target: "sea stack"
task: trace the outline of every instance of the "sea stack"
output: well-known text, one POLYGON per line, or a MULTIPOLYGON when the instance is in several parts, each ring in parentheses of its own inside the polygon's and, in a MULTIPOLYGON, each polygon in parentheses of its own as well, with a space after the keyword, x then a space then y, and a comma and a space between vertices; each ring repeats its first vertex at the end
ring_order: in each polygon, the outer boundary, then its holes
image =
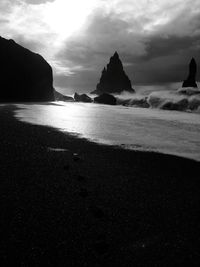
POLYGON ((1 75, 0 88, 0 102, 23 102, 54 101, 53 75, 51 66, 45 61, 43 57, 38 54, 34 53, 27 49, 19 45, 12 40, 8 40, 0 37, 0 51, 1 57, 0 71, 1 75))
POLYGON ((125 91, 130 93, 134 93, 135 92, 133 88, 132 87, 130 79, 129 79, 124 70, 123 67, 122 63, 117 52, 115 52, 113 56, 110 59, 110 61, 108 65, 107 63, 107 68, 104 67, 100 80, 100 81, 97 85, 95 91, 91 92, 91 94, 95 94, 100 95, 104 93, 115 94, 119 94, 125 91))
POLYGON ((194 58, 192 58, 189 65, 189 73, 188 77, 183 83, 182 87, 190 87, 197 88, 196 78, 197 66, 196 62, 194 58))

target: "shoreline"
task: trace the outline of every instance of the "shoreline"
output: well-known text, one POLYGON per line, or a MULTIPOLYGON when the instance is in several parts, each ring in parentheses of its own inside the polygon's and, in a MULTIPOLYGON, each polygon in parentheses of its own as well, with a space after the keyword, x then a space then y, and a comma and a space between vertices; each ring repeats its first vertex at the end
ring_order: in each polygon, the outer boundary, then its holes
POLYGON ((126 150, 106 145, 101 145, 62 133, 51 127, 34 125, 18 121, 13 115, 14 107, 5 105, 0 107, 0 137, 1 151, 0 155, 1 177, 1 229, 2 233, 0 261, 3 266, 104 266, 153 266, 157 265, 162 266, 180 265, 184 263, 192 264, 200 262, 199 243, 198 237, 200 233, 198 217, 200 194, 200 183, 198 178, 200 171, 200 163, 189 159, 152 152, 143 152, 126 150), (62 148, 66 151, 56 151, 51 148, 62 148))
POLYGON ((47 126, 55 128, 60 131, 65 132, 80 139, 86 138, 89 142, 94 142, 103 145, 118 146, 121 148, 135 151, 160 153, 163 154, 176 156, 200 161, 199 138, 200 125, 199 122, 199 116, 195 114, 183 114, 176 112, 173 115, 166 111, 153 110, 148 112, 144 109, 138 108, 134 108, 132 113, 131 109, 122 107, 118 108, 106 105, 98 105, 94 107, 90 104, 80 103, 73 104, 69 103, 65 105, 60 103, 56 104, 42 104, 35 107, 31 105, 16 105, 17 109, 14 116, 21 121, 31 123, 34 125, 47 126), (115 116, 115 113, 120 113, 114 125, 111 117, 115 116), (83 121, 80 114, 87 113, 83 121), (125 124, 123 116, 126 116, 127 120, 125 124), (110 112, 108 118, 105 117, 108 111, 110 112), (97 122, 95 116, 100 117, 97 122), (72 115, 74 111, 76 115, 72 115), (160 126, 159 119, 161 123, 160 126))

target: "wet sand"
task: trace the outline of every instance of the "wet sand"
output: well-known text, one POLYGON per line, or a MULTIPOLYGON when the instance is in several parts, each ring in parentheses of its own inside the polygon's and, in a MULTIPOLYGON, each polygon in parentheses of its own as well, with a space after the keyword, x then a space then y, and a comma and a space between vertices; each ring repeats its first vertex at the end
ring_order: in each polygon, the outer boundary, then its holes
POLYGON ((135 152, 93 143, 64 134, 52 128, 27 124, 17 121, 13 116, 14 106, 0 106, 0 203, 1 207, 0 226, 1 235, 0 242, 0 266, 152 266, 198 266, 200 262, 200 224, 199 220, 200 200, 200 163, 192 160, 154 153, 135 152))

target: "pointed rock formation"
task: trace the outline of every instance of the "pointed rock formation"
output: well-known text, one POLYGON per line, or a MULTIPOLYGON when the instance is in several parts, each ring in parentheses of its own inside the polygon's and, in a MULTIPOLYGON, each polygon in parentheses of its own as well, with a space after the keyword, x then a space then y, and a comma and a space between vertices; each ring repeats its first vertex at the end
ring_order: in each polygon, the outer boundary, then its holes
POLYGON ((191 62, 190 60, 189 69, 189 73, 188 77, 183 83, 182 87, 192 87, 197 88, 196 77, 197 67, 196 62, 194 58, 192 58, 191 62))
POLYGON ((124 71, 122 63, 117 52, 115 52, 113 56, 110 58, 110 62, 107 66, 107 70, 104 66, 100 80, 100 82, 98 83, 95 91, 91 92, 93 94, 97 94, 99 95, 105 93, 120 93, 124 91, 131 92, 129 93, 133 93, 135 92, 133 88, 132 87, 130 79, 128 77, 124 71))
POLYGON ((54 95, 53 80, 52 69, 50 65, 45 61, 43 57, 19 45, 12 40, 8 40, 0 37, 0 77, 0 102, 4 102, 41 101, 51 101, 55 100, 54 95))

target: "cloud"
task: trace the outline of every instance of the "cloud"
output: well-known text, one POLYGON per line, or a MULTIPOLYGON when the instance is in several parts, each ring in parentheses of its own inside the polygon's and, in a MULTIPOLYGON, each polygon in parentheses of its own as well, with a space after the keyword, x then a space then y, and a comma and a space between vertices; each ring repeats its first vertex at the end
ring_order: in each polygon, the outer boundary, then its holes
POLYGON ((26 3, 27 4, 37 5, 49 2, 53 2, 56 0, 21 0, 21 1, 26 3))
POLYGON ((146 52, 145 60, 162 56, 175 55, 179 53, 188 49, 196 50, 195 49, 196 45, 200 39, 200 36, 192 36, 194 37, 186 36, 181 37, 175 36, 170 35, 172 36, 167 35, 169 36, 155 36, 151 37, 148 41, 146 41, 146 52))
POLYGON ((140 27, 140 25, 137 26, 134 33, 130 31, 130 24, 127 22, 117 17, 113 12, 108 15, 100 9, 89 17, 89 23, 85 26, 85 30, 80 34, 73 36, 67 40, 62 50, 57 54, 57 58, 63 65, 67 65, 73 69, 74 67, 79 66, 82 68, 78 71, 76 71, 69 75, 68 82, 69 82, 75 79, 85 83, 85 81, 91 81, 90 88, 93 90, 97 81, 99 78, 101 70, 107 63, 109 58, 114 52, 116 50, 123 54, 127 53, 127 51, 134 57, 145 54, 145 44, 141 40, 141 36, 137 27, 140 27), (85 79, 82 75, 84 71, 85 79), (96 80, 93 79, 95 75, 96 80))
POLYGON ((187 75, 189 59, 193 56, 198 60, 200 49, 200 4, 199 0, 176 0, 172 1, 164 0, 84 0, 73 0, 73 2, 64 0, 0 0, 0 33, 5 37, 14 39, 22 45, 34 51, 42 54, 54 68, 55 78, 55 85, 59 87, 65 87, 81 91, 94 89, 100 77, 102 68, 106 65, 111 55, 117 50, 124 64, 125 70, 134 84, 158 84, 182 81, 187 75))
POLYGON ((14 37, 15 42, 19 43, 22 46, 36 53, 38 53, 38 51, 41 51, 46 49, 46 47, 44 43, 43 44, 42 40, 38 40, 32 39, 32 40, 21 34, 17 35, 15 35, 15 39, 14 37))
MULTIPOLYGON (((116 6, 110 5, 105 9, 96 10, 91 17, 84 32, 67 40, 65 44, 65 48, 57 55, 59 59, 69 66, 81 65, 85 76, 84 80, 80 72, 76 72, 72 75, 70 74, 68 80, 69 83, 75 79, 77 84, 81 79, 83 84, 86 80, 93 81, 94 70, 99 74, 94 76, 97 78, 90 87, 94 87, 100 77, 101 70, 107 63, 111 55, 117 50, 120 54, 121 59, 124 63, 125 69, 134 84, 157 84, 179 82, 186 78, 188 70, 188 64, 192 56, 198 58, 200 47, 199 48, 200 35, 198 31, 200 24, 199 16, 196 11, 200 5, 197 1, 193 1, 191 6, 191 1, 181 2, 181 8, 178 0, 175 5, 169 4, 169 1, 162 1, 162 5, 155 5, 151 6, 150 10, 144 13, 139 4, 135 7, 137 11, 133 12, 133 1, 125 1, 126 5, 120 9, 121 1, 115 1, 116 6), (159 20, 162 15, 167 18, 165 23, 159 20)), ((143 5, 147 1, 142 1, 143 5)))
POLYGON ((9 22, 9 20, 5 18, 0 18, 0 24, 5 24, 9 22))
POLYGON ((126 22, 117 18, 116 18, 115 14, 111 14, 108 16, 103 15, 99 12, 94 15, 91 19, 91 23, 89 24, 85 33, 80 35, 74 36, 66 41, 65 48, 57 55, 61 59, 65 58, 72 62, 76 64, 83 64, 86 68, 90 67, 94 68, 94 63, 96 63, 100 60, 102 62, 116 50, 123 52, 129 51, 134 55, 141 55, 145 54, 145 44, 141 42, 141 38, 139 34, 129 33, 129 27, 130 25, 126 22))
POLYGON ((49 26, 45 22, 43 18, 45 9, 49 3, 45 3, 48 1, 37 1, 38 5, 34 4, 34 5, 30 4, 30 1, 12 0, 3 0, 0 4, 0 12, 2 23, 0 23, 0 31, 2 36, 9 39, 13 39, 20 44, 38 53, 40 53, 48 59, 50 60, 54 50, 53 48, 57 45, 57 34, 49 31, 49 26))

